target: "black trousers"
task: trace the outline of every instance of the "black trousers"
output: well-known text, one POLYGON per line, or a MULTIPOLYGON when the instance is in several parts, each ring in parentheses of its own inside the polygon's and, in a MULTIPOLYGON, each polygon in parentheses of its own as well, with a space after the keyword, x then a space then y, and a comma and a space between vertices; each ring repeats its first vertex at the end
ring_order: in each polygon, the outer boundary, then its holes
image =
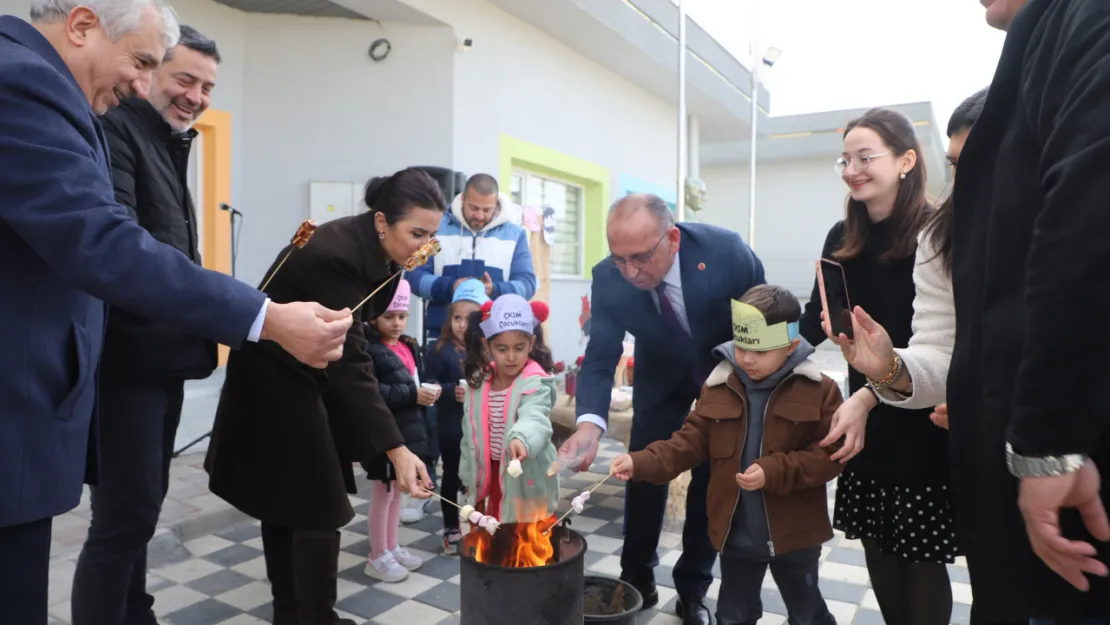
POLYGON ((291 529, 263 522, 261 526, 265 561, 273 599, 273 625, 332 625, 351 622, 340 620, 334 608, 337 598, 337 585, 339 542, 339 531, 326 532, 291 529))
POLYGON ((46 625, 48 618, 48 589, 52 518, 19 525, 0 527, 0 622, 24 625, 46 625))
POLYGON ((768 567, 787 608, 789 625, 835 625, 835 620, 829 611, 818 586, 818 569, 821 550, 820 545, 790 552, 767 559, 751 558, 726 553, 721 555, 721 581, 716 618, 719 625, 754 625, 762 617, 761 588, 768 567))
POLYGON ((120 386, 104 385, 100 397, 100 472, 97 486, 92 487, 91 507, 92 517, 88 536, 78 559, 73 586, 73 625, 156 625, 153 609, 154 598, 146 592, 147 544, 155 532, 162 505, 169 487, 169 469, 183 402, 183 381, 120 386))
MULTIPOLYGON (((624 542, 621 558, 622 578, 633 583, 654 581, 654 569, 659 563, 657 550, 664 519, 669 488, 631 480, 626 487, 624 542), (635 519, 635 523, 628 523, 626 519, 635 519)), ((713 579, 712 570, 717 554, 709 539, 707 531, 708 522, 706 496, 709 477, 708 463, 704 463, 692 470, 692 478, 687 491, 685 520, 682 539, 683 552, 673 570, 674 585, 680 597, 704 598, 713 579)), ((691 385, 690 393, 675 393, 669 402, 646 414, 634 414, 629 451, 640 451, 653 441, 669 439, 673 433, 681 427, 697 394, 691 385)))
MULTIPOLYGON (((442 480, 440 485, 441 495, 453 501, 457 501, 458 494, 462 486, 459 474, 459 468, 461 453, 461 435, 457 436, 442 436, 438 437, 443 466, 442 480)), ((448 504, 442 506, 444 529, 459 529, 459 509, 448 504)))

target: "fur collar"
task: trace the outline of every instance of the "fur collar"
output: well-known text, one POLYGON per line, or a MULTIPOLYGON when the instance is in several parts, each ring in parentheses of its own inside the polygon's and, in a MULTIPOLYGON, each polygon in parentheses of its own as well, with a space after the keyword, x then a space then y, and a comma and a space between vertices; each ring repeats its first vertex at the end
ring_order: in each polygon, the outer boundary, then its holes
MULTIPOLYGON (((726 383, 728 379, 734 370, 732 364, 726 360, 721 360, 707 379, 705 384, 710 387, 718 386, 726 383)), ((793 374, 802 376, 815 382, 821 382, 823 376, 822 372, 816 363, 811 359, 806 359, 794 369, 793 374)))

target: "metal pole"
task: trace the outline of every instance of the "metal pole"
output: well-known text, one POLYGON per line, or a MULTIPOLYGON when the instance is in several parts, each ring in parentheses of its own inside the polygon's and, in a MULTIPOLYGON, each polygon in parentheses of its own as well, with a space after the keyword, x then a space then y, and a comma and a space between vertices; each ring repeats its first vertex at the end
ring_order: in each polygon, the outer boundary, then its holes
POLYGON ((685 182, 687 175, 687 157, 688 153, 687 136, 686 91, 686 14, 683 0, 678 0, 679 27, 678 32, 678 106, 677 117, 678 124, 677 153, 678 161, 676 186, 677 190, 676 205, 676 216, 678 221, 685 221, 685 182))
POLYGON ((758 73, 763 62, 761 50, 759 46, 756 22, 757 4, 753 1, 752 15, 751 54, 752 54, 751 69, 750 98, 751 102, 750 123, 749 187, 749 206, 748 245, 754 249, 755 241, 756 217, 756 169, 757 147, 758 93, 759 80, 758 73))

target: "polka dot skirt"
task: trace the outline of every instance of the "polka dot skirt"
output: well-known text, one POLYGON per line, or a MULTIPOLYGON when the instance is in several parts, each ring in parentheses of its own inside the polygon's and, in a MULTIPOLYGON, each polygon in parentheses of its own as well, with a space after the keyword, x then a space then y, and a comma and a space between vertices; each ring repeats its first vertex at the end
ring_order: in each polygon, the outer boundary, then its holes
POLYGON ((952 563, 958 554, 954 520, 949 489, 946 485, 925 485, 903 486, 878 483, 845 470, 838 479, 835 500, 834 527, 844 532, 849 539, 869 538, 879 542, 884 553, 897 555, 911 561, 952 563))

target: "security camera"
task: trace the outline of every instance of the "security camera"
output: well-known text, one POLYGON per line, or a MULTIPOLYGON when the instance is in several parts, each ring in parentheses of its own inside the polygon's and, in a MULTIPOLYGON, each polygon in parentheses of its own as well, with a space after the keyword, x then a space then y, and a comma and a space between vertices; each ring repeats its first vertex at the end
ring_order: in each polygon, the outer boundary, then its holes
POLYGON ((463 38, 458 41, 457 50, 460 52, 464 52, 472 48, 474 44, 473 38, 466 37, 468 38, 463 38))

